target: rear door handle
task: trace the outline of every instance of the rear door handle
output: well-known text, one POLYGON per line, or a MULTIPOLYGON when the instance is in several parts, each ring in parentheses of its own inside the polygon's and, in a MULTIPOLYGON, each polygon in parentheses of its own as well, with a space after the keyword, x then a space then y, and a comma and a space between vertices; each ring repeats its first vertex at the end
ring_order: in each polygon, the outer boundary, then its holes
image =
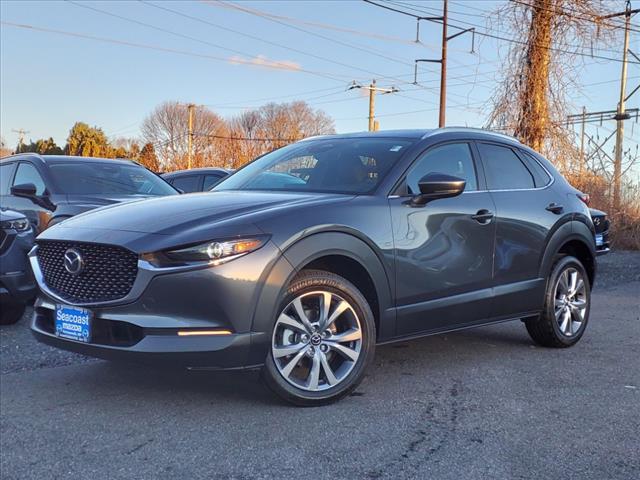
POLYGON ((560 214, 563 212, 564 208, 563 206, 555 203, 550 203, 546 208, 546 210, 551 212, 555 214, 560 214))
POLYGON ((481 224, 489 224, 492 220, 494 216, 494 213, 486 209, 481 209, 483 210, 479 210, 476 214, 471 216, 471 218, 481 224))

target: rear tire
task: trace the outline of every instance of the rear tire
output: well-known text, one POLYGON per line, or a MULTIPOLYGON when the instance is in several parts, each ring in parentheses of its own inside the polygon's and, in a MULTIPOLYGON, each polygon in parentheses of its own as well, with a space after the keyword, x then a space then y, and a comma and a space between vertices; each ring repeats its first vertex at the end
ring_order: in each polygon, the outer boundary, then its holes
POLYGON ((22 317, 24 313, 25 309, 25 305, 17 303, 9 303, 0 305, 1 314, 0 317, 0 325, 8 325, 17 323, 22 317))
POLYGON ((350 394, 362 381, 367 367, 374 357, 376 333, 374 317, 370 307, 362 293, 347 280, 333 273, 317 270, 307 270, 301 272, 292 282, 283 299, 272 331, 271 348, 262 371, 262 377, 268 387, 277 395, 286 401, 298 406, 318 406, 332 403, 350 394))
POLYGON ((564 256, 554 264, 546 286, 544 310, 539 316, 526 319, 525 325, 530 336, 539 345, 551 348, 566 348, 574 345, 580 340, 584 333, 589 319, 591 296, 590 285, 587 273, 581 262, 577 258, 570 256, 564 256))

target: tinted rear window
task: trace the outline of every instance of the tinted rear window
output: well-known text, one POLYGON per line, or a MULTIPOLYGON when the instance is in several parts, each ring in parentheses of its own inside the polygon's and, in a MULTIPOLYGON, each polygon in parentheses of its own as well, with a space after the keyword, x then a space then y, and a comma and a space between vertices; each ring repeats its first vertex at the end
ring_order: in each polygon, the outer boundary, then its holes
POLYGON ((527 152, 520 150, 527 165, 534 178, 535 186, 538 187, 543 187, 549 184, 551 180, 551 178, 544 168, 540 164, 532 155, 527 152))
POLYGON ((226 175, 222 174, 209 174, 204 177, 203 190, 204 191, 208 191, 226 175))
POLYGON ((524 189, 535 188, 534 177, 524 164, 511 148, 492 144, 478 143, 478 147, 484 164, 486 168, 486 173, 488 189, 493 190, 524 189))
POLYGON ((186 176, 180 177, 170 180, 173 186, 179 189, 184 193, 188 193, 200 191, 200 181, 201 177, 197 175, 190 175, 186 176))

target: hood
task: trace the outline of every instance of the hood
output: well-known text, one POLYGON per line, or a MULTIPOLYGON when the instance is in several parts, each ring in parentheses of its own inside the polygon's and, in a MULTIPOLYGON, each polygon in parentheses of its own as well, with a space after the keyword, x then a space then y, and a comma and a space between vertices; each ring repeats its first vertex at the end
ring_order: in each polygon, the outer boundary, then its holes
POLYGON ((67 195, 67 200, 68 204, 72 205, 84 211, 113 204, 146 199, 151 198, 157 198, 146 195, 103 195, 99 196, 93 195, 67 195))
POLYGON ((253 224, 256 215, 275 214, 282 209, 333 202, 350 200, 353 196, 337 194, 318 194, 279 192, 256 192, 222 191, 169 196, 112 205, 74 217, 50 229, 52 237, 57 229, 107 230, 167 235, 183 234, 190 231, 211 230, 211 227, 222 228, 232 221, 234 225, 253 224))
POLYGON ((27 217, 21 213, 16 211, 4 209, 0 209, 0 221, 9 221, 23 219, 27 217))

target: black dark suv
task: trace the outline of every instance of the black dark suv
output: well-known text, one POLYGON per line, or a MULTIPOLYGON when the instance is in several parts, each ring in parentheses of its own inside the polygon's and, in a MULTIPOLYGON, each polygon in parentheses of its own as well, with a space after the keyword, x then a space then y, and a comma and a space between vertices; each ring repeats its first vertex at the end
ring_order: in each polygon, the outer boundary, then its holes
POLYGON ((108 359, 127 359, 199 368, 228 368, 261 367, 265 381, 282 398, 299 405, 317 405, 337 400, 352 391, 361 381, 378 344, 521 318, 534 342, 549 347, 569 347, 581 339, 589 319, 590 293, 596 270, 594 228, 589 212, 579 195, 545 158, 511 138, 484 131, 456 128, 424 131, 396 131, 317 137, 298 142, 261 157, 218 184, 213 192, 155 199, 113 206, 70 219, 42 233, 30 258, 42 292, 36 304, 32 328, 38 340, 63 348, 108 359))
POLYGON ((36 232, 40 232, 47 228, 75 215, 102 206, 120 202, 157 196, 179 194, 177 190, 155 174, 133 161, 99 158, 64 156, 44 156, 33 153, 26 153, 3 158, 0 162, 0 206, 21 212, 26 215, 36 232))

